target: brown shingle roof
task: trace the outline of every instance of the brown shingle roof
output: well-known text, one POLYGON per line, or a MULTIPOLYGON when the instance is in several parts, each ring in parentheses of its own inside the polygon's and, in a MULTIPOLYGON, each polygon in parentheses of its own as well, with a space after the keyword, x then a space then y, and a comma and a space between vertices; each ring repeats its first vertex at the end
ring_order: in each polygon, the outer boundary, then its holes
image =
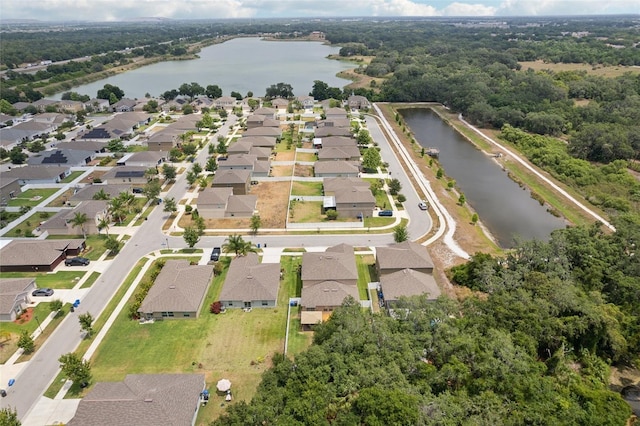
POLYGON ((357 286, 344 284, 336 281, 324 281, 314 285, 303 288, 301 294, 301 305, 306 308, 314 308, 318 306, 340 306, 346 297, 350 296, 359 301, 359 294, 357 286))
POLYGON ((114 383, 100 382, 81 400, 75 415, 67 424, 71 426, 99 426, 106 425, 137 426, 178 425, 191 425, 198 407, 200 393, 204 388, 206 382, 203 374, 155 374, 153 375, 127 375, 123 382, 114 383))
POLYGON ((417 243, 409 241, 385 247, 377 247, 376 250, 378 264, 381 270, 388 269, 396 269, 413 268, 411 269, 433 268, 434 266, 427 249, 423 246, 417 243))
POLYGON ((168 260, 162 269, 140 307, 139 312, 145 313, 164 312, 197 312, 213 277, 213 265, 190 265, 187 260, 168 260))
POLYGON ((63 240, 36 240, 32 241, 24 240, 14 240, 5 246, 0 251, 0 258, 3 266, 38 265, 50 264, 60 257, 64 249, 77 250, 84 245, 84 239, 65 239, 63 240))
POLYGON ((325 281, 357 280, 358 276, 354 253, 336 252, 329 251, 322 253, 312 252, 303 253, 301 277, 303 281, 309 280, 316 281, 320 280, 325 281))
POLYGON ((435 299, 440 296, 441 292, 435 281, 434 276, 409 269, 404 269, 384 276, 380 279, 380 283, 385 301, 392 301, 397 300, 403 296, 409 297, 427 293, 429 299, 435 299))
POLYGON ((245 302, 260 300, 277 300, 278 291, 280 279, 280 268, 279 264, 260 264, 257 253, 249 253, 245 256, 237 257, 232 260, 220 296, 220 300, 229 301, 247 301, 245 302))

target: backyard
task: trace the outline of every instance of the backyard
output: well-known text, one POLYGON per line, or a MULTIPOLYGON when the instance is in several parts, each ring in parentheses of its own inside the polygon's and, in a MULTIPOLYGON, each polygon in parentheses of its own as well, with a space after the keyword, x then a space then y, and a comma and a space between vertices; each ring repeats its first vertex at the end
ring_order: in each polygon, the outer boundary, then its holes
POLYGON ((40 188, 36 189, 30 189, 24 192, 20 193, 17 197, 13 198, 8 201, 8 206, 11 207, 27 206, 32 207, 36 206, 59 190, 59 188, 40 188))

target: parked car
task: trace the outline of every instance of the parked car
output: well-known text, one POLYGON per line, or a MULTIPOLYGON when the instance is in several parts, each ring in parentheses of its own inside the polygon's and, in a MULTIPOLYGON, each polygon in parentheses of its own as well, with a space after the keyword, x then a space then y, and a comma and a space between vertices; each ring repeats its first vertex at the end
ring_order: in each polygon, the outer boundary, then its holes
POLYGON ((219 247, 214 247, 210 257, 211 262, 212 261, 218 261, 221 253, 221 248, 219 247))
POLYGON ((134 194, 142 194, 144 192, 143 189, 144 188, 139 187, 135 187, 131 189, 134 194))
POLYGON ((418 207, 422 210, 428 210, 429 206, 427 202, 424 200, 423 200, 419 202, 418 207))
POLYGON ((378 216, 383 217, 389 217, 393 216, 393 211, 391 210, 383 210, 379 212, 378 216))
POLYGON ((50 288, 38 288, 40 289, 36 289, 32 292, 32 296, 37 297, 46 297, 51 296, 54 294, 54 290, 50 288))
POLYGON ((76 257, 72 258, 69 258, 65 259, 65 265, 68 266, 85 266, 89 265, 90 261, 89 259, 82 257, 76 257))

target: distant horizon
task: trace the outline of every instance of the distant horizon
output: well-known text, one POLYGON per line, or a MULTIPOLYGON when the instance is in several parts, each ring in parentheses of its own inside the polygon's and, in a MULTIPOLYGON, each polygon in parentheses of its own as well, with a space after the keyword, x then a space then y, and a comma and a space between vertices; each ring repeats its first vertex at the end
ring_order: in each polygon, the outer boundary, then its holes
POLYGON ((598 0, 548 0, 542 1, 520 0, 472 0, 468 2, 449 0, 351 0, 347 2, 340 0, 148 0, 94 0, 90 2, 82 0, 42 0, 38 2, 17 2, 13 0, 0 0, 2 15, 0 22, 32 21, 37 23, 74 22, 119 22, 153 20, 302 19, 427 18, 544 18, 559 17, 630 16, 640 15, 640 3, 636 0, 612 0, 605 2, 598 0))

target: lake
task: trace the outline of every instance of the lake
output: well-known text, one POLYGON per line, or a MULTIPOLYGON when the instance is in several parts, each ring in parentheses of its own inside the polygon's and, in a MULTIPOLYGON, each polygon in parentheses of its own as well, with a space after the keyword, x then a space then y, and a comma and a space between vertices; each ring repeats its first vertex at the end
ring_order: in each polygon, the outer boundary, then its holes
MULTIPOLYGON (((204 87, 214 84, 219 86, 223 91, 223 95, 229 95, 233 90, 245 95, 251 90, 255 96, 263 96, 269 86, 282 82, 291 85, 296 96, 305 95, 311 92, 314 80, 322 80, 332 87, 343 87, 351 81, 336 77, 337 72, 355 67, 353 63, 327 59, 328 55, 337 54, 340 48, 323 44, 319 42, 295 41, 266 41, 259 38, 236 38, 225 42, 203 48, 196 60, 166 61, 146 66, 91 83, 75 87, 69 90, 94 97, 105 84, 110 84, 120 87, 128 98, 143 98, 147 92, 153 96, 158 96, 167 90, 176 89, 183 83, 197 82, 204 87)), ((62 93, 57 93, 51 99, 60 99, 62 93)))
POLYGON ((402 115, 406 123, 411 129, 417 142, 425 148, 435 147, 440 150, 439 161, 447 176, 455 180, 457 185, 465 195, 466 200, 478 214, 482 222, 490 231, 501 247, 508 248, 514 246, 514 236, 519 236, 524 239, 533 239, 548 240, 550 234, 553 230, 565 227, 565 221, 552 215, 531 196, 529 191, 522 188, 508 177, 506 172, 491 158, 478 149, 442 120, 432 110, 425 108, 402 109, 402 115))

